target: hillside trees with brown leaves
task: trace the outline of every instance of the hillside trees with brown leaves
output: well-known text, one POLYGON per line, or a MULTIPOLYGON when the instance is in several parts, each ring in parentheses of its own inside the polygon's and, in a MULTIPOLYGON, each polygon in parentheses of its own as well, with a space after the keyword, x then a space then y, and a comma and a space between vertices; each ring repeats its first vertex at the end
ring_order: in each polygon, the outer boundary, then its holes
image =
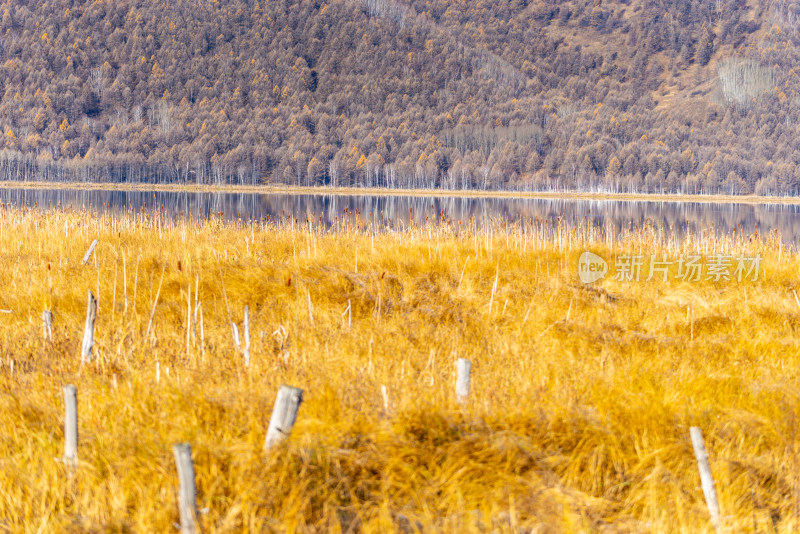
POLYGON ((597 190, 667 192, 798 193, 800 184, 797 120, 798 3, 792 0, 749 5, 742 0, 697 3, 686 0, 569 1, 535 0, 298 0, 177 0, 166 2, 51 0, 5 0, 0 3, 0 179, 19 179, 196 183, 285 183, 302 185, 597 190))

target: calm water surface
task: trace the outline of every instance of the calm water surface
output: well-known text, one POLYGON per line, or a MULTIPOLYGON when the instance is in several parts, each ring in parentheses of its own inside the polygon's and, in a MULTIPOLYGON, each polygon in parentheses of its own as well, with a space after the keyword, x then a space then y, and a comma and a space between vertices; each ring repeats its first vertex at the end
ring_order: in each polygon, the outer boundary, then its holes
POLYGON ((734 231, 748 233, 757 229, 763 234, 778 229, 785 243, 798 247, 800 243, 800 206, 772 204, 719 204, 695 202, 660 202, 510 198, 474 198, 356 195, 350 196, 334 195, 119 191, 42 189, 0 189, 0 202, 20 206, 85 208, 94 211, 159 210, 170 216, 200 219, 216 214, 230 220, 249 220, 274 219, 291 215, 303 222, 308 217, 331 224, 345 213, 356 213, 366 221, 391 221, 394 225, 443 215, 452 220, 465 222, 487 218, 503 219, 511 222, 523 219, 562 220, 576 225, 591 222, 598 225, 610 224, 618 230, 631 226, 636 227, 649 220, 655 225, 673 229, 679 238, 688 230, 696 232, 713 230, 717 233, 734 231))

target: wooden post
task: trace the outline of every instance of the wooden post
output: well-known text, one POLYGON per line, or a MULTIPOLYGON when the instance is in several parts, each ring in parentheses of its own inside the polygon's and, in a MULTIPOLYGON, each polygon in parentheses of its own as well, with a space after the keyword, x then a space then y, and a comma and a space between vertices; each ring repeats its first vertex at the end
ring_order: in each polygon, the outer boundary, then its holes
POLYGON ((244 358, 245 366, 249 368, 250 358, 250 336, 249 313, 249 307, 245 305, 244 310, 244 358))
POLYGON ((456 387, 457 401, 461 404, 466 403, 470 392, 471 376, 471 362, 463 358, 457 359, 457 380, 456 387))
POLYGON ((714 483, 708 460, 708 455, 704 443, 701 429, 698 427, 690 427, 690 434, 701 477, 702 488, 707 505, 715 529, 718 533, 722 531, 721 515, 714 483))
POLYGON ((273 410, 266 436, 265 443, 265 448, 268 449, 279 443, 289 435, 295 422, 302 399, 303 390, 286 385, 282 385, 279 390, 273 410))
POLYGON ((52 342, 52 312, 48 310, 44 310, 42 315, 44 338, 47 342, 48 341, 52 342))
POLYGON ((82 261, 81 265, 85 265, 89 260, 95 248, 98 243, 98 239, 94 239, 89 248, 83 258, 82 261))
POLYGON ((77 425, 77 388, 73 385, 64 385, 63 389, 65 408, 64 435, 65 437, 63 462, 71 468, 77 467, 78 426, 77 425))
POLYGON ((385 414, 389 414, 389 402, 388 393, 387 389, 385 385, 381 385, 381 392, 383 400, 384 410, 385 414))
POLYGON ((191 452, 191 446, 187 443, 173 445, 180 486, 179 495, 180 527, 182 534, 195 534, 201 531, 198 519, 198 512, 196 502, 196 493, 195 476, 191 452))
POLYGON ((92 360, 92 351, 94 340, 95 321, 97 310, 97 301, 90 289, 88 293, 88 299, 87 312, 84 333, 81 351, 81 363, 83 364, 92 360))

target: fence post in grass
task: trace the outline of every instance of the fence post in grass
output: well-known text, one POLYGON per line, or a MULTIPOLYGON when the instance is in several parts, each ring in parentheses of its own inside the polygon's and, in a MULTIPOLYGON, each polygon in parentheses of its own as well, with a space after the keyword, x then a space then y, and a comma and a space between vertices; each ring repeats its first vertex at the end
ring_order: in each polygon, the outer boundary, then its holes
POLYGON ((76 386, 70 384, 63 386, 65 409, 64 434, 65 438, 64 447, 64 455, 63 460, 65 464, 72 468, 77 466, 78 427, 77 424, 77 391, 76 386))
POLYGON ((97 310, 97 300, 91 291, 88 292, 88 301, 86 319, 83 339, 81 351, 81 363, 83 364, 92 360, 92 351, 94 340, 95 321, 97 310))
POLYGON ((98 239, 94 239, 89 248, 83 258, 82 261, 81 265, 86 265, 89 260, 95 248, 98 243, 98 239))
POLYGON ((244 310, 244 350, 243 348, 244 356, 244 362, 246 367, 249 367, 250 359, 250 336, 249 313, 249 307, 245 305, 244 310))
POLYGON ((48 310, 44 310, 42 316, 44 337, 45 341, 49 341, 52 342, 52 312, 48 310))
POLYGON ((456 365, 457 369, 457 380, 456 387, 457 401, 461 404, 466 403, 470 392, 471 374, 471 362, 468 360, 463 358, 459 358, 456 365))
POLYGON ((196 502, 196 493, 195 476, 191 452, 191 447, 189 443, 183 443, 174 445, 174 452, 180 486, 179 495, 180 528, 182 534, 194 534, 200 532, 198 517, 198 512, 196 502))
POLYGON ((302 400, 303 391, 301 389, 285 385, 282 385, 279 390, 271 417, 265 441, 265 448, 269 449, 283 440, 288 437, 296 420, 298 410, 302 400))
POLYGON ((704 443, 701 429, 698 427, 690 427, 690 434, 701 478, 702 488, 709 512, 715 529, 718 533, 722 531, 721 515, 714 482, 708 461, 708 455, 704 443))
POLYGON ((381 385, 381 392, 383 400, 384 410, 385 414, 389 414, 389 402, 388 393, 387 389, 385 385, 381 385))

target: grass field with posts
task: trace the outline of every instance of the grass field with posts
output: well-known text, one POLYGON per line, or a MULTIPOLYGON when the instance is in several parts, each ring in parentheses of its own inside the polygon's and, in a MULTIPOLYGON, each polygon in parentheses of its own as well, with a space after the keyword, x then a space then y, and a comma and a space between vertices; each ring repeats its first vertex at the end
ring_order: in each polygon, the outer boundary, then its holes
POLYGON ((186 441, 192 446, 200 523, 206 532, 710 532, 714 529, 703 495, 689 428, 702 428, 726 532, 787 532, 800 530, 800 305, 794 291, 800 279, 800 257, 782 247, 779 236, 689 236, 678 244, 671 234, 648 226, 614 236, 600 228, 554 226, 541 222, 367 226, 346 215, 331 230, 315 222, 285 220, 252 224, 173 220, 141 213, 111 215, 5 208, 0 218, 0 532, 171 532, 178 521, 178 479, 172 445, 186 441), (694 282, 677 280, 617 281, 612 275, 587 286, 578 281, 578 257, 587 249, 610 261, 625 255, 731 254, 762 258, 758 279, 694 282), (291 435, 277 447, 263 448, 268 424, 280 384, 302 388, 304 399, 291 435), (79 436, 76 468, 64 461, 64 404, 62 385, 77 387, 79 436), (89 290, 99 299, 92 359, 81 364, 81 349, 89 290), (456 397, 456 359, 471 360, 471 391, 463 404, 456 397), (249 363, 244 358, 243 307, 249 307, 249 363), (43 335, 42 313, 52 311, 52 340, 43 335), (94 239, 99 241, 85 265, 81 260, 94 239), (239 326, 239 349, 235 346, 232 322, 239 326))

